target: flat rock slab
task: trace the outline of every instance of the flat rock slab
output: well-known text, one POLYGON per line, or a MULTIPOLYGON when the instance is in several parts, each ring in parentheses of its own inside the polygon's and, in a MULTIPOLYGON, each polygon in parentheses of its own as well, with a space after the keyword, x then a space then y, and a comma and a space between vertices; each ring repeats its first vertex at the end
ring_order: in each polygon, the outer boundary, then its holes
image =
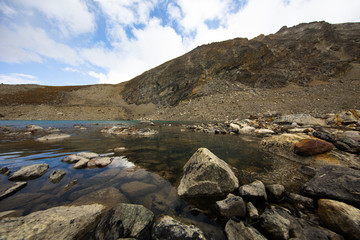
POLYGON ((333 165, 328 165, 321 168, 313 178, 303 186, 303 193, 309 196, 317 198, 325 198, 337 200, 353 204, 356 206, 360 206, 360 171, 354 169, 333 165))
POLYGON ((46 172, 49 167, 49 165, 44 163, 42 164, 36 164, 22 167, 18 170, 14 172, 12 176, 9 177, 9 180, 14 181, 25 181, 35 179, 41 176, 46 172))
POLYGON ((113 187, 109 187, 107 188, 103 188, 98 190, 82 196, 74 201, 73 204, 76 205, 81 205, 98 203, 103 205, 112 207, 118 204, 119 203, 127 203, 130 201, 123 194, 119 192, 119 190, 113 187))
POLYGON ((13 186, 8 189, 1 194, 0 195, 0 200, 1 200, 12 195, 23 188, 27 185, 27 182, 16 182, 13 186))
POLYGON ((145 195, 153 191, 158 187, 152 184, 145 183, 138 181, 134 181, 132 182, 123 184, 120 188, 122 192, 131 197, 137 197, 135 196, 145 195))
POLYGON ((51 135, 47 135, 36 139, 38 141, 42 142, 57 141, 65 139, 71 137, 71 135, 67 134, 49 134, 51 135))
POLYGON ((81 239, 93 228, 102 212, 105 208, 103 205, 97 204, 92 205, 76 206, 64 206, 52 208, 42 211, 38 211, 22 217, 12 218, 5 218, 0 221, 0 233, 1 239, 81 239))
POLYGON ((66 175, 65 171, 64 171, 60 169, 56 169, 58 170, 54 170, 50 175, 49 180, 53 183, 55 184, 56 183, 60 182, 62 178, 66 175))

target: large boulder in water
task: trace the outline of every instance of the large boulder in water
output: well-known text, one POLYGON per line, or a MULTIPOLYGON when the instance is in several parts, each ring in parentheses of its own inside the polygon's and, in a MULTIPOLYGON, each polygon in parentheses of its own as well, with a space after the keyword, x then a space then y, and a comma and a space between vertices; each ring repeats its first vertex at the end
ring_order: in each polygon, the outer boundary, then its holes
POLYGON ((181 180, 177 191, 179 196, 189 197, 204 196, 226 195, 239 187, 239 182, 231 168, 228 164, 219 158, 206 148, 199 148, 184 166, 184 175, 181 180))
POLYGON ((12 176, 9 177, 9 180, 16 181, 25 181, 35 179, 45 174, 49 167, 49 165, 44 163, 42 164, 36 164, 22 167, 18 170, 14 172, 12 176))

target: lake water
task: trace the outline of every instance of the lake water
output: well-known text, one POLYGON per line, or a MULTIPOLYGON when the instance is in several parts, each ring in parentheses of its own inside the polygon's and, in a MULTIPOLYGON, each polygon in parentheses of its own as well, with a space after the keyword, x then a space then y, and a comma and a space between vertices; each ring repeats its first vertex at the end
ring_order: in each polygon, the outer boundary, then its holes
MULTIPOLYGON (((190 203, 178 197, 176 193, 176 188, 182 176, 182 168, 196 150, 201 147, 206 147, 216 155, 239 170, 238 175, 241 183, 247 183, 254 179, 260 179, 271 183, 274 169, 279 169, 279 165, 284 163, 269 154, 259 151, 258 146, 258 138, 235 135, 218 135, 181 131, 186 128, 183 123, 173 122, 155 122, 154 129, 158 130, 159 134, 149 137, 119 136, 112 136, 100 132, 104 127, 114 125, 137 126, 141 127, 141 123, 133 121, 0 121, 0 126, 8 126, 22 130, 29 124, 35 124, 45 128, 50 127, 60 128, 61 132, 71 134, 71 138, 56 142, 42 143, 34 140, 41 135, 26 135, 16 136, 0 135, 0 167, 7 166, 11 171, 15 171, 22 166, 40 163, 47 163, 50 167, 46 174, 37 179, 29 181, 25 188, 0 202, 0 211, 17 210, 19 215, 24 215, 34 211, 41 210, 56 206, 71 204, 81 204, 97 202, 113 205, 120 201, 124 201, 144 205, 157 215, 162 214, 174 215, 183 218, 201 225, 209 231, 217 231, 219 224, 213 217, 213 213, 205 214, 194 214, 193 208, 208 208, 199 203, 190 203), (61 162, 63 158, 69 155, 83 151, 89 151, 101 154, 111 153, 111 149, 124 146, 127 150, 123 154, 117 155, 117 160, 107 167, 103 168, 81 169, 72 169, 73 165, 61 162), (60 183, 54 184, 47 179, 54 169, 62 169, 67 173, 60 183), (88 130, 82 130, 73 127, 74 123, 86 126, 88 130), (66 185, 75 180, 77 183, 72 186, 64 189, 66 185)), ((11 184, 4 175, 0 175, 0 185, 3 190, 11 184)), ((298 166, 294 164, 293 169, 298 166)))

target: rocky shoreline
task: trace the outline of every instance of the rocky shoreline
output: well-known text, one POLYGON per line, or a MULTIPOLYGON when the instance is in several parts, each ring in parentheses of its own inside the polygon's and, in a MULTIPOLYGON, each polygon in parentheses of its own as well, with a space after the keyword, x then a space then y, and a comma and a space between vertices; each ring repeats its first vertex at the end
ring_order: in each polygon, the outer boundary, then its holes
MULTIPOLYGON (((195 152, 184 167, 183 176, 177 189, 177 194, 186 201, 197 202, 198 206, 192 210, 193 214, 208 214, 223 226, 223 231, 228 239, 360 239, 360 203, 359 199, 360 185, 360 129, 359 110, 351 110, 332 114, 326 114, 319 118, 304 114, 282 115, 272 112, 221 123, 205 123, 182 127, 182 131, 191 131, 215 134, 249 135, 259 137, 259 149, 302 164, 299 171, 311 178, 302 184, 300 192, 291 192, 280 183, 265 184, 261 181, 257 180, 244 184, 241 180, 242 172, 235 169, 204 147, 195 152), (212 199, 212 206, 208 210, 201 205, 201 198, 212 199)), ((27 238, 56 239, 117 239, 121 238, 144 239, 217 239, 199 226, 191 225, 188 221, 177 216, 158 216, 144 206, 125 202, 109 208, 99 202, 91 205, 62 206, 36 212, 20 217, 11 217, 11 211, 0 213, 0 239, 27 238)), ((62 161, 72 164, 72 168, 103 168, 122 160, 112 155, 127 150, 123 148, 111 149, 109 154, 101 155, 91 152, 81 152, 65 157, 62 161)), ((8 176, 15 184, 0 195, 0 200, 15 194, 27 185, 26 181, 41 177, 50 167, 46 164, 25 166, 12 174, 4 165, 0 172, 8 176)), ((158 133, 154 128, 155 123, 147 122, 149 128, 137 127, 128 128, 116 126, 102 129, 103 133, 118 136, 130 136, 145 137, 158 133)), ((56 129, 43 129, 33 124, 20 134, 7 127, 1 127, 2 134, 13 135, 30 135, 43 130, 42 138, 56 133, 59 137, 51 140, 60 141, 72 136, 64 136, 56 129)), ((66 173, 58 169, 52 169, 49 181, 59 183, 66 173)), ((65 187, 70 188, 78 182, 74 181, 65 187)), ((133 188, 129 185, 122 186, 123 190, 133 188)))

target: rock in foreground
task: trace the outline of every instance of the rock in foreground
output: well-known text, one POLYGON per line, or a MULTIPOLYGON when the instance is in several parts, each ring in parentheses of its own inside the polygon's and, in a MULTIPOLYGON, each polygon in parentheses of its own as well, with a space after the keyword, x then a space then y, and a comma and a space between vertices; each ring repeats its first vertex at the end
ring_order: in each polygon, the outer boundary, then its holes
POLYGON ((179 196, 189 197, 204 196, 225 195, 235 190, 239 185, 238 180, 228 164, 213 154, 212 152, 205 148, 198 149, 184 166, 184 175, 181 180, 177 191, 179 196))
POLYGON ((169 216, 163 216, 163 217, 157 220, 153 227, 152 232, 152 238, 158 240, 181 240, 185 239, 192 240, 203 240, 207 239, 205 238, 203 233, 200 229, 193 225, 187 225, 180 222, 169 216))
POLYGON ((14 172, 12 176, 9 177, 9 180, 16 181, 25 181, 35 179, 41 176, 46 172, 49 167, 49 165, 44 163, 42 164, 36 164, 22 167, 18 170, 14 172))
POLYGON ((23 217, 13 218, 7 218, 0 220, 0 233, 1 239, 77 239, 81 239, 88 233, 89 229, 93 228, 105 207, 99 204, 92 204, 94 205, 72 206, 62 206, 32 213, 23 217))
POLYGON ((360 171, 354 169, 333 165, 328 165, 321 168, 313 178, 303 186, 303 192, 308 195, 313 197, 320 198, 327 198, 341 201, 360 206, 360 200, 359 196, 360 188, 360 171))
POLYGON ((360 239, 360 210, 354 207, 344 203, 332 200, 326 199, 321 199, 317 202, 319 206, 318 211, 319 216, 326 227, 342 235, 347 237, 349 239, 360 239))

